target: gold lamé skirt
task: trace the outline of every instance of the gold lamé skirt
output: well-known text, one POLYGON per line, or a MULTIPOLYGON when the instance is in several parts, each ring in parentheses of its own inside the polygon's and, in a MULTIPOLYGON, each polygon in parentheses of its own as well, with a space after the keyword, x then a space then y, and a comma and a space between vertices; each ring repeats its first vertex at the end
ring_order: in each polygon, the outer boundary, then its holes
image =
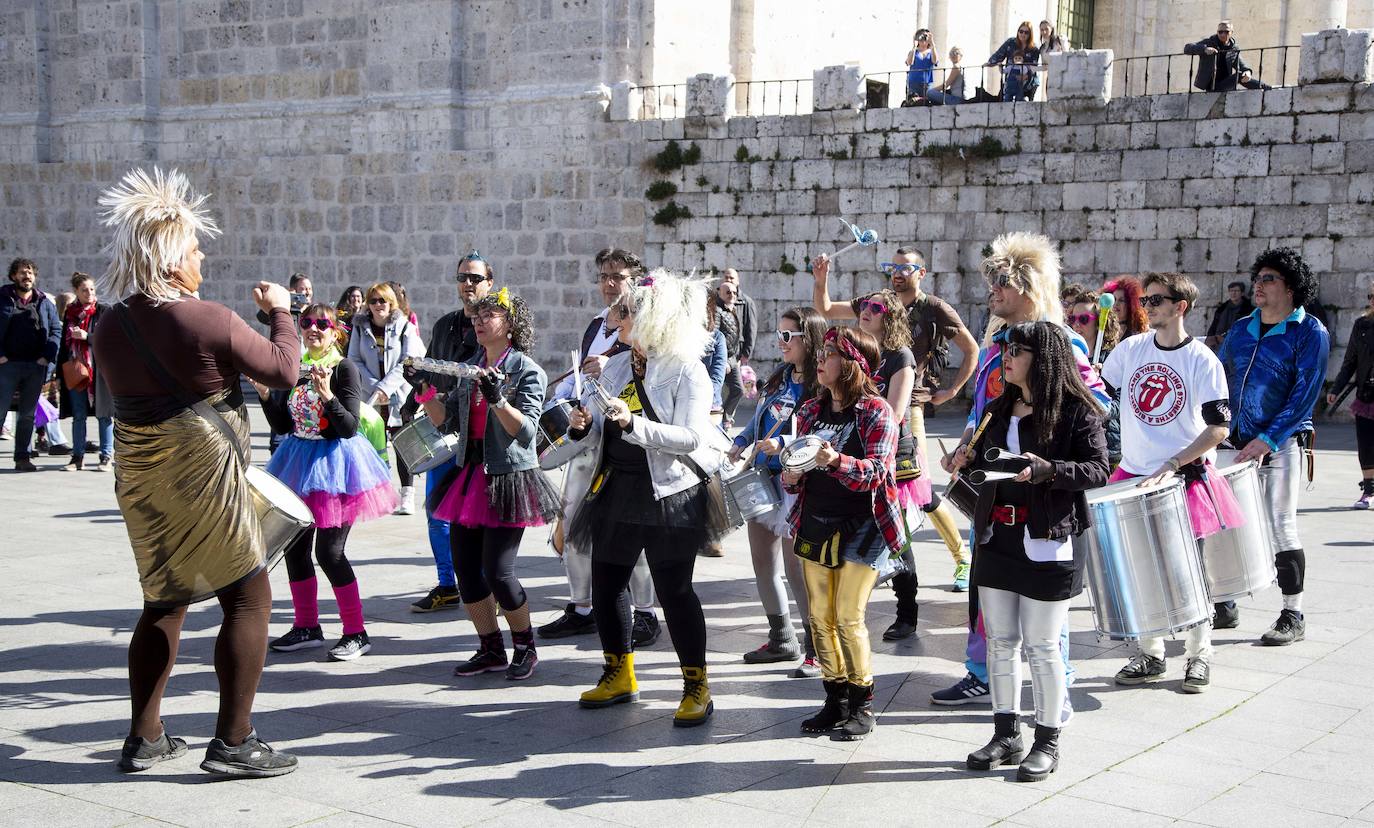
MULTIPOLYGON (((265 568, 264 544, 242 461, 219 429, 189 409, 153 425, 133 425, 116 420, 115 494, 126 523, 146 605, 158 607, 178 607, 205 600, 265 568)), ((242 406, 224 413, 246 451, 250 442, 246 408, 242 406)), ((206 400, 214 405, 224 398, 222 393, 206 400)))

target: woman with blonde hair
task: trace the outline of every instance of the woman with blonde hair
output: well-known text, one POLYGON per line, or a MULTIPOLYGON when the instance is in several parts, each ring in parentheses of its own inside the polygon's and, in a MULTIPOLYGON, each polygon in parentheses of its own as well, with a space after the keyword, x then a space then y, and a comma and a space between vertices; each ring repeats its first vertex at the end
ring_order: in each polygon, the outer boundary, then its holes
POLYGON ((198 237, 219 233, 184 174, 134 170, 100 196, 105 224, 113 230, 105 288, 110 295, 124 298, 97 325, 90 344, 113 396, 116 424, 115 494, 124 517, 142 585, 144 609, 130 639, 128 664, 133 717, 118 767, 130 773, 185 754, 186 742, 167 735, 160 719, 160 704, 173 667, 187 606, 215 596, 225 613, 213 654, 220 692, 218 720, 201 768, 214 773, 244 777, 276 776, 294 771, 297 760, 262 743, 251 723, 251 709, 264 663, 271 603, 267 553, 245 473, 249 464, 249 426, 240 387, 241 373, 274 388, 290 388, 297 380, 300 345, 286 287, 265 282, 255 285, 252 298, 270 318, 271 340, 265 339, 225 306, 200 299, 202 253, 198 237))
MULTIPOLYGON (((348 358, 357 368, 362 378, 365 402, 369 403, 386 422, 389 435, 393 435, 406 423, 401 410, 412 388, 403 376, 404 360, 408 357, 421 357, 426 352, 417 327, 404 312, 390 283, 372 284, 366 291, 366 310, 354 316, 352 333, 349 340, 348 358)), ((396 514, 411 515, 414 509, 413 475, 398 455, 396 463, 400 487, 400 501, 396 514)))
POLYGON ((632 619, 626 590, 641 552, 647 561, 684 678, 683 696, 673 719, 675 726, 702 725, 714 711, 706 673, 706 625, 700 601, 691 582, 698 552, 728 529, 719 489, 710 483, 730 445, 710 419, 711 386, 701 359, 707 343, 705 285, 698 279, 678 277, 660 268, 629 287, 614 309, 620 340, 632 347, 607 362, 596 388, 587 389, 582 407, 572 412, 569 438, 544 464, 564 462, 584 450, 594 451, 596 473, 569 529, 574 548, 592 554, 593 603, 605 664, 600 681, 579 697, 582 707, 599 708, 638 699, 631 639, 632 619))

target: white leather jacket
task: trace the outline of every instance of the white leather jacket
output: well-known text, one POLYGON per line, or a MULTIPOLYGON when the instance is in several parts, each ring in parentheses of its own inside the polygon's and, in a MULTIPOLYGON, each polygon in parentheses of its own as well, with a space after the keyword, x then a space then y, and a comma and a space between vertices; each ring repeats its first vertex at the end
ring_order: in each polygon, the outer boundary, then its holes
MULTIPOLYGON (((643 384, 658 423, 642 415, 633 415, 631 429, 624 435, 627 442, 645 448, 655 500, 687 490, 701 481, 701 477, 681 457, 690 455, 707 475, 716 472, 723 464, 730 445, 728 439, 710 419, 712 387, 704 365, 698 360, 686 362, 671 358, 649 359, 643 384)), ((590 449, 597 469, 601 465, 603 415, 590 390, 585 390, 582 403, 593 414, 593 422, 587 434, 580 440, 564 439, 548 449, 540 459, 541 468, 554 469, 590 449)), ((631 353, 625 352, 610 359, 603 369, 600 384, 613 397, 632 380, 631 353)))

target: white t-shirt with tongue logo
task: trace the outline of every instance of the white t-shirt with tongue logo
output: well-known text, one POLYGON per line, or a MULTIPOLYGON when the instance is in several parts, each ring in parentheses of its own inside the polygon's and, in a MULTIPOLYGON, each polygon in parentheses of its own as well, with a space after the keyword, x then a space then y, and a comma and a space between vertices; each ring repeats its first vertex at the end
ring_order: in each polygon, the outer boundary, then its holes
MULTIPOLYGON (((1120 468, 1133 475, 1152 475, 1207 428, 1201 409, 1205 403, 1229 400, 1228 386, 1223 366, 1211 349, 1192 336, 1174 348, 1159 347, 1152 330, 1125 339, 1110 353, 1102 369, 1102 378, 1119 391, 1122 458, 1120 468)), ((1215 462, 1215 451, 1209 451, 1204 458, 1215 462)))

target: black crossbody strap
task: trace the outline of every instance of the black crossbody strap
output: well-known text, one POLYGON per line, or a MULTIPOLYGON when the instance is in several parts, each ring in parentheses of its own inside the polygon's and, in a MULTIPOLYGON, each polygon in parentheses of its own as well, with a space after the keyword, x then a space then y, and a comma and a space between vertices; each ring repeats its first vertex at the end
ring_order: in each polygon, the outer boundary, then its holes
POLYGON ((130 318, 128 306, 122 303, 115 306, 112 310, 126 336, 153 375, 175 399, 186 405, 208 422, 218 428, 246 466, 248 458, 233 428, 224 416, 204 399, 196 397, 177 381, 161 362, 138 333, 130 318))
MULTIPOLYGON (((633 382, 646 418, 657 423, 662 423, 661 419, 655 413, 646 388, 641 380, 637 378, 633 382)), ((702 483, 708 482, 711 476, 707 474, 701 466, 688 454, 677 455, 682 462, 692 469, 702 483)))

